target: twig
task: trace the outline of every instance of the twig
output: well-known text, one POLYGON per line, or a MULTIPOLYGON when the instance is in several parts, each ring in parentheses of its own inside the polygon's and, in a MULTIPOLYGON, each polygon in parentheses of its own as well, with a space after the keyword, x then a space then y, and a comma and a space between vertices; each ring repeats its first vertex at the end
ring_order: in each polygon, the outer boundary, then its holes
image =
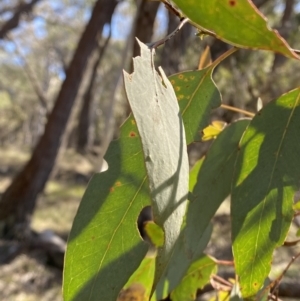
POLYGON ((293 256, 291 260, 281 274, 275 281, 273 281, 274 286, 273 286, 272 290, 273 292, 278 288, 279 284, 283 277, 287 272, 290 267, 295 261, 296 259, 300 257, 300 253, 296 254, 298 255, 293 256))
POLYGON ((293 256, 291 260, 281 274, 281 275, 264 288, 261 293, 257 296, 256 300, 260 300, 260 299, 264 293, 265 292, 269 289, 272 291, 271 294, 274 295, 274 293, 277 289, 278 288, 283 277, 286 273, 290 267, 294 262, 296 259, 300 257, 300 253, 299 253, 295 256, 293 256))
POLYGON ((279 297, 274 295, 274 294, 269 293, 268 296, 268 300, 279 301, 283 301, 279 298, 277 298, 279 297))
POLYGON ((232 283, 231 283, 228 281, 217 275, 212 275, 212 278, 217 281, 220 282, 220 283, 225 285, 229 287, 232 287, 232 283))
MULTIPOLYGON (((179 10, 174 7, 168 0, 158 0, 164 4, 166 8, 178 17, 179 17, 181 22, 188 18, 186 18, 181 14, 179 10)), ((148 46, 151 48, 155 48, 163 44, 175 35, 181 28, 179 28, 177 32, 175 28, 175 31, 165 38, 153 43, 148 46), (153 44, 155 45, 156 43, 161 42, 162 40, 163 42, 155 46, 153 46, 153 44)), ((209 30, 201 28, 199 28, 199 24, 197 27, 197 24, 191 24, 193 25, 197 28, 199 32, 198 35, 209 35, 216 38, 216 34, 213 32, 209 30)), ((291 48, 290 50, 297 54, 300 54, 300 50, 291 48)), ((156 0, 152 0, 155 1, 157 1, 156 0)))
POLYGON ((233 261, 219 260, 215 258, 211 257, 214 262, 219 265, 228 266, 234 266, 234 262, 233 261))
POLYGON ((173 32, 172 32, 164 38, 161 39, 155 42, 147 44, 150 49, 154 49, 162 45, 169 40, 175 36, 189 20, 190 19, 185 18, 183 19, 182 19, 180 23, 173 32))
POLYGON ((283 245, 284 246, 289 247, 297 245, 300 241, 300 239, 293 241, 285 241, 283 245))
POLYGON ((225 291, 230 291, 232 288, 232 283, 231 283, 223 278, 217 275, 212 275, 211 277, 211 281, 212 279, 214 286, 215 284, 215 289, 225 291), (219 283, 216 283, 217 282, 219 283), (219 287, 216 287, 217 286, 219 287))
POLYGON ((182 20, 183 18, 182 14, 170 3, 166 0, 160 0, 165 6, 168 10, 174 14, 182 20))
POLYGON ((295 49, 291 49, 294 53, 299 54, 300 54, 300 50, 295 49))
MULTIPOLYGON (((212 277, 210 279, 210 283, 214 290, 220 291, 224 291, 228 292, 231 291, 232 287, 232 284, 228 282, 231 285, 224 284, 224 283, 220 283, 220 281, 216 279, 215 279, 217 275, 212 275, 212 277)), ((226 282, 227 281, 223 279, 225 283, 226 282)))
POLYGON ((233 47, 231 48, 221 55, 215 60, 212 62, 211 66, 215 67, 221 62, 232 54, 238 50, 238 49, 239 48, 233 47))
MULTIPOLYGON (((285 297, 297 299, 300 295, 300 290, 299 281, 298 281, 294 279, 293 280, 289 279, 287 280, 283 279, 279 284, 278 289, 278 296, 281 297, 285 297)), ((215 290, 214 285, 213 287, 212 282, 210 282, 210 284, 205 285, 203 289, 198 290, 197 296, 199 297, 200 296, 208 292, 211 292, 215 290)), ((236 276, 233 271, 223 271, 218 274, 218 275, 224 279, 233 278, 236 276)), ((260 298, 256 298, 257 301, 260 298)))
POLYGON ((230 110, 232 111, 241 113, 250 117, 254 117, 255 115, 255 114, 248 111, 244 110, 231 106, 223 104, 222 103, 220 107, 224 108, 225 109, 230 110))

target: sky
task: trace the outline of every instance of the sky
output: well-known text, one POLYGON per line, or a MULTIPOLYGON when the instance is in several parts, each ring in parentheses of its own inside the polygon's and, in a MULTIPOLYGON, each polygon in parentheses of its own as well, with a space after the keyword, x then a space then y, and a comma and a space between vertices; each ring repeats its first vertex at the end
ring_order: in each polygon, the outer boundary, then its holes
MULTIPOLYGON (((112 38, 118 40, 125 40, 131 30, 131 26, 133 19, 132 7, 128 1, 122 1, 117 7, 112 20, 112 38)), ((66 16, 66 19, 79 16, 86 22, 87 22, 91 14, 90 6, 87 5, 87 8, 82 15, 77 14, 83 6, 86 5, 86 1, 76 0, 70 0, 68 1, 74 5, 67 5, 67 10, 64 1, 60 0, 44 0, 36 5, 44 5, 45 3, 51 7, 53 11, 59 16, 60 15, 66 16)), ((42 16, 38 16, 31 20, 26 20, 22 21, 19 27, 12 32, 17 35, 23 31, 28 24, 33 28, 37 39, 42 39, 47 35, 46 22, 42 16)), ((161 5, 157 15, 156 21, 157 25, 156 27, 158 31, 155 35, 162 36, 166 34, 167 24, 167 19, 164 6, 161 5)), ((12 53, 16 50, 14 44, 8 41, 0 41, 0 47, 4 48, 7 53, 12 53)), ((104 35, 108 35, 109 30, 109 26, 105 26, 104 31, 104 35)), ((283 11, 284 7, 278 4, 277 11, 283 11)), ((4 15, 5 20, 11 16, 11 12, 4 15)), ((296 11, 300 13, 300 2, 296 7, 296 11)), ((23 53, 26 54, 26 52, 31 50, 23 48, 23 53)), ((18 59, 15 63, 22 63, 18 59)), ((6 1, 3 1, 0 6, 6 1)))

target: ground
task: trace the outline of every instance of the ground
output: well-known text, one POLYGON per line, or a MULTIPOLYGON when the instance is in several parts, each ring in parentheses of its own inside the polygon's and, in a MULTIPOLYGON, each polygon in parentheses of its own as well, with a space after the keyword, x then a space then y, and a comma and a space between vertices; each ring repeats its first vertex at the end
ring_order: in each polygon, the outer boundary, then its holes
MULTIPOLYGON (((48 183, 44 193, 39 198, 37 206, 32 223, 32 228, 38 232, 50 230, 66 240, 71 227, 72 222, 88 181, 93 172, 93 165, 91 161, 76 153, 70 150, 59 161, 58 167, 52 178, 48 183)), ((28 252, 24 252, 8 263, 0 266, 1 271, 0 276, 0 301, 62 301, 61 290, 62 274, 60 269, 46 265, 43 253, 36 250, 28 252)), ((4 191, 14 175, 19 170, 29 157, 29 152, 21 152, 12 148, 0 149, 1 162, 0 171, 0 194, 4 191)))
MULTIPOLYGON (((58 234, 61 238, 66 240, 76 211, 89 179, 93 173, 93 158, 88 159, 69 150, 61 159, 51 181, 47 185, 45 192, 39 197, 37 208, 32 221, 32 228, 39 232, 49 230, 58 234)), ((43 253, 38 250, 32 250, 28 252, 24 252, 9 262, 0 266, 0 301, 62 301, 61 291, 62 273, 60 269, 46 265, 43 253)), ((232 258, 230 243, 230 232, 229 199, 223 203, 214 220, 214 230, 212 239, 206 251, 220 259, 228 260, 232 258)), ((11 179, 26 161, 29 156, 29 152, 22 152, 10 148, 0 150, 1 161, 0 172, 0 194, 4 191, 11 179)), ((272 275, 279 275, 287 265, 293 255, 300 251, 300 246, 290 248, 282 247, 276 250, 272 275)), ((289 270, 288 277, 292 278, 297 277, 299 282, 300 259, 289 270)), ((290 240, 295 238, 295 232, 297 228, 293 226, 289 236, 290 240)), ((200 300, 207 300, 207 297, 200 300)))

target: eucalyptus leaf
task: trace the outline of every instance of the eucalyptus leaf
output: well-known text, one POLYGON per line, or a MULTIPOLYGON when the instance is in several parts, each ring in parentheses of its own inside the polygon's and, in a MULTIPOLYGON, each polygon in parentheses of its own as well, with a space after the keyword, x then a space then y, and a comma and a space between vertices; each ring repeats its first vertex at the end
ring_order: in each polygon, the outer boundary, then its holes
POLYGON ((231 211, 232 217, 232 229, 233 249, 236 271, 240 281, 240 285, 243 297, 252 297, 260 290, 270 271, 273 251, 277 247, 282 245, 285 239, 293 217, 293 201, 295 193, 299 190, 300 172, 300 160, 299 156, 300 150, 300 144, 297 139, 300 129, 300 89, 298 88, 283 95, 276 100, 269 103, 254 117, 242 138, 234 174, 231 211))
POLYGON ((270 29, 266 19, 259 11, 250 0, 203 0, 199 1, 193 0, 171 0, 178 6, 185 16, 189 18, 200 30, 203 29, 209 31, 218 38, 237 47, 257 49, 268 50, 274 51, 293 58, 299 58, 291 49, 284 39, 279 35, 277 31, 270 29))
POLYGON ((171 84, 161 68, 159 75, 154 68, 153 56, 154 52, 145 45, 139 42, 141 49, 141 56, 134 58, 134 72, 130 75, 125 73, 124 77, 126 93, 138 128, 142 143, 151 196, 154 222, 162 228, 164 232, 164 245, 158 249, 154 283, 154 287, 160 279, 172 257, 175 244, 180 234, 181 227, 187 204, 189 167, 186 146, 186 141, 184 128, 176 96, 171 84))
POLYGON ((65 260, 63 291, 64 301, 99 300, 99 295, 105 300, 116 300, 120 291, 146 255, 148 248, 147 244, 142 241, 136 226, 137 219, 142 208, 150 204, 149 191, 140 140, 134 119, 130 116, 121 128, 120 138, 112 142, 105 157, 109 166, 108 170, 93 176, 84 195, 73 223, 68 242, 65 260))

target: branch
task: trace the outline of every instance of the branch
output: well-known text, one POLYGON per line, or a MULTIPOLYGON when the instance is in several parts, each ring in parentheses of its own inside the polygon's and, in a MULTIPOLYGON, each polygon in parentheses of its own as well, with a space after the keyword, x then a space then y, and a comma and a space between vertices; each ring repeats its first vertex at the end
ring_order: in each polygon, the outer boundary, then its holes
POLYGON ((161 45, 162 45, 169 40, 175 36, 182 28, 185 24, 189 22, 189 19, 185 18, 183 18, 175 30, 168 35, 166 37, 159 40, 155 42, 147 44, 149 48, 154 49, 161 45))
POLYGON ((295 2, 294 0, 286 0, 285 3, 285 7, 283 15, 281 21, 281 26, 284 27, 285 27, 287 22, 289 21, 293 11, 293 9, 295 2))
POLYGON ((284 270, 278 278, 274 281, 273 282, 272 289, 272 293, 274 293, 279 287, 281 281, 283 277, 286 273, 290 267, 294 262, 296 260, 300 257, 300 253, 298 253, 298 254, 292 257, 292 258, 284 270))
POLYGON ((298 244, 300 241, 300 239, 292 241, 285 241, 283 245, 283 246, 288 247, 294 246, 298 244))
POLYGON ((14 29, 15 28, 19 25, 20 19, 22 14, 31 12, 35 4, 41 0, 33 0, 29 3, 23 3, 17 6, 15 9, 13 16, 5 23, 4 24, 0 30, 0 39, 4 39, 10 30, 14 29))
POLYGON ((49 113, 48 108, 47 102, 48 102, 47 98, 45 94, 38 81, 38 79, 36 75, 33 71, 30 66, 27 62, 26 58, 21 51, 19 46, 17 42, 11 39, 9 40, 14 43, 16 50, 17 54, 21 57, 24 62, 23 68, 25 73, 27 76, 42 106, 45 110, 47 114, 49 113))
POLYGON ((221 104, 220 108, 221 106, 221 108, 236 112, 243 114, 250 117, 254 117, 255 115, 254 113, 241 109, 240 109, 236 107, 231 106, 223 104, 221 104))
POLYGON ((3 6, 0 10, 0 15, 4 14, 4 13, 13 11, 15 7, 16 6, 9 5, 5 5, 7 6, 3 6))
POLYGON ((232 261, 223 260, 219 260, 211 256, 210 257, 217 265, 228 266, 234 266, 234 262, 232 261))
POLYGON ((167 10, 168 10, 172 13, 174 14, 181 19, 183 19, 183 17, 179 11, 170 3, 169 4, 168 0, 160 0, 165 6, 167 10))
MULTIPOLYGON (((278 288, 277 286, 278 292, 277 296, 283 297, 296 298, 300 298, 300 288, 299 281, 297 280, 283 280, 278 283, 278 288)), ((208 292, 210 292, 214 291, 214 288, 211 283, 202 288, 204 289, 198 290, 197 295, 198 297, 208 292)), ((232 278, 235 279, 236 274, 235 276, 234 272, 229 272, 224 271, 224 272, 219 273, 218 276, 224 279, 228 279, 232 278)), ((294 262, 299 255, 298 253, 297 255, 293 257, 291 262, 289 263, 288 267, 294 262)))

